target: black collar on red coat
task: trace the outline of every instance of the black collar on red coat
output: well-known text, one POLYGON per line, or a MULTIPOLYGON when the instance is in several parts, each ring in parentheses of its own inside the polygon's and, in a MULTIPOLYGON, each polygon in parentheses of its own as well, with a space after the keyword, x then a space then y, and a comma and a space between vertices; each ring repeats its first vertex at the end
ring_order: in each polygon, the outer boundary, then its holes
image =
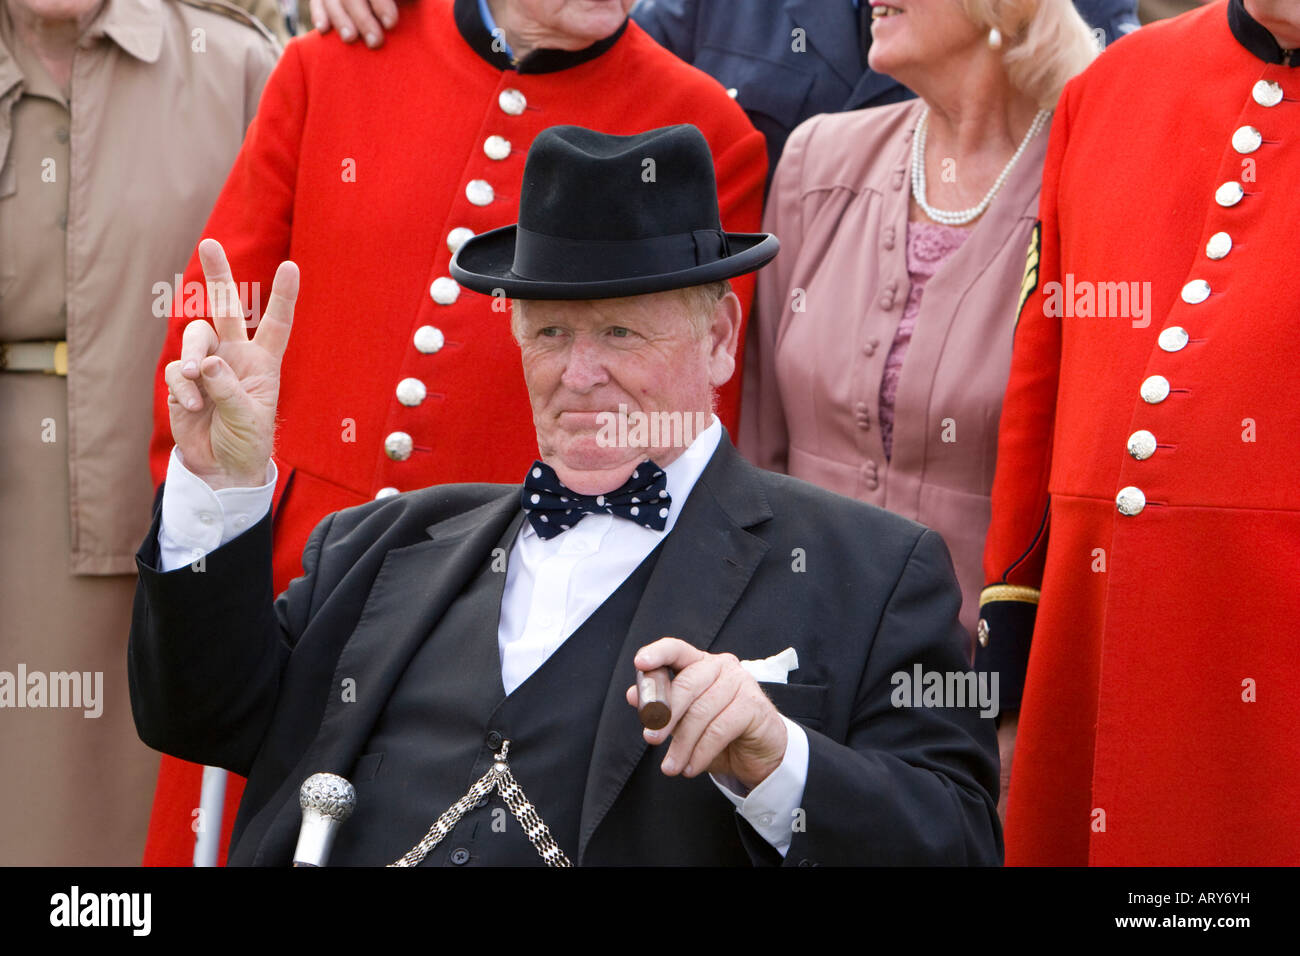
POLYGON ((1228 20, 1231 31, 1239 43, 1251 53, 1265 62, 1293 67, 1300 65, 1300 56, 1293 51, 1284 50, 1270 32, 1250 15, 1246 9, 1243 0, 1230 0, 1228 8, 1228 20))
POLYGON ((516 63, 502 50, 493 49, 493 39, 481 17, 477 0, 454 0, 454 17, 457 28, 462 37, 479 56, 498 70, 514 70, 520 73, 548 73, 570 68, 600 56, 615 44, 627 28, 627 18, 611 36, 580 50, 536 49, 516 63))

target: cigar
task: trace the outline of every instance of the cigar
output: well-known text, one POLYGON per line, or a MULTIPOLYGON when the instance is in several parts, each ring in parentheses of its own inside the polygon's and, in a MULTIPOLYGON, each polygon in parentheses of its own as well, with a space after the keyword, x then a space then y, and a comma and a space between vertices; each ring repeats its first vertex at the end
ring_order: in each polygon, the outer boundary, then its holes
POLYGON ((669 695, 671 680, 668 668, 662 667, 646 672, 637 671, 638 707, 638 715, 643 726, 651 730, 660 730, 671 721, 671 710, 669 704, 669 695))

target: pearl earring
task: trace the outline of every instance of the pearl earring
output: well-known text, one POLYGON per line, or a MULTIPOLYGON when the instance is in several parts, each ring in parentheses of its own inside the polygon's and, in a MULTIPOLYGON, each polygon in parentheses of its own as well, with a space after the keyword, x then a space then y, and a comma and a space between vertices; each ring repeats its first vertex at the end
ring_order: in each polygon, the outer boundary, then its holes
POLYGON ((1002 35, 998 29, 995 27, 990 29, 987 41, 990 48, 994 50, 999 50, 1002 46, 1002 35))

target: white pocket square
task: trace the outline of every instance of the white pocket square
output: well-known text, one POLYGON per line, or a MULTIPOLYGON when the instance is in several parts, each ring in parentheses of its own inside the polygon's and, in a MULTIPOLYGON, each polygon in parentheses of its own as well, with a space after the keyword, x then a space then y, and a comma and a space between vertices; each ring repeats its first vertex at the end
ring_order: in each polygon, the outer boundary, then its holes
POLYGON ((793 647, 789 647, 779 653, 765 659, 740 661, 740 665, 748 671, 757 681, 771 683, 787 683, 788 674, 799 667, 797 654, 793 647))

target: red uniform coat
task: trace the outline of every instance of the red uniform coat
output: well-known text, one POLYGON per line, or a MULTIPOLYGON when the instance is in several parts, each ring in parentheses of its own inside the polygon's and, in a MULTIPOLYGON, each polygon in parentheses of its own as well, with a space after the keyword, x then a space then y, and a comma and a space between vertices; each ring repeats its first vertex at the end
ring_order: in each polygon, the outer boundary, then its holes
POLYGON ((1003 415, 986 561, 988 645, 980 654, 1009 670, 1040 589, 1009 795, 1006 843, 1007 864, 1300 864, 1300 436, 1300 405, 1295 380, 1300 361, 1300 273, 1294 260, 1300 208, 1300 76, 1235 0, 1232 31, 1224 2, 1147 27, 1117 42, 1065 90, 1053 123, 1041 200, 1042 238, 1036 288, 1022 305, 1003 415))
MULTIPOLYGON (((290 257, 301 267, 302 281, 291 342, 283 364, 276 456, 280 479, 275 502, 275 589, 301 573, 300 556, 310 530, 327 514, 383 494, 452 481, 518 482, 538 452, 517 346, 510 334, 508 304, 457 287, 447 272, 458 229, 478 233, 516 221, 524 158, 535 135, 550 125, 575 124, 621 135, 688 121, 701 129, 714 152, 723 228, 738 232, 758 231, 766 166, 763 139, 717 82, 663 50, 631 22, 617 38, 576 54, 542 50, 515 71, 492 47, 473 1, 425 0, 407 7, 379 53, 314 33, 291 43, 264 91, 260 109, 203 235, 224 244, 236 282, 258 283, 263 305, 277 264, 290 257)), ((145 862, 185 865, 192 859, 200 768, 165 757, 145 862)), ((203 307, 200 291, 186 314, 173 317, 158 369, 152 461, 155 481, 164 479, 171 441, 162 369, 179 355, 181 331, 203 307)), ((736 379, 721 393, 718 415, 734 434, 740 385, 736 379)), ((185 275, 187 289, 200 290, 203 277, 195 254, 185 275)), ((744 276, 733 283, 747 311, 754 279, 744 276)), ((226 839, 241 788, 233 788, 226 801, 226 839)))

